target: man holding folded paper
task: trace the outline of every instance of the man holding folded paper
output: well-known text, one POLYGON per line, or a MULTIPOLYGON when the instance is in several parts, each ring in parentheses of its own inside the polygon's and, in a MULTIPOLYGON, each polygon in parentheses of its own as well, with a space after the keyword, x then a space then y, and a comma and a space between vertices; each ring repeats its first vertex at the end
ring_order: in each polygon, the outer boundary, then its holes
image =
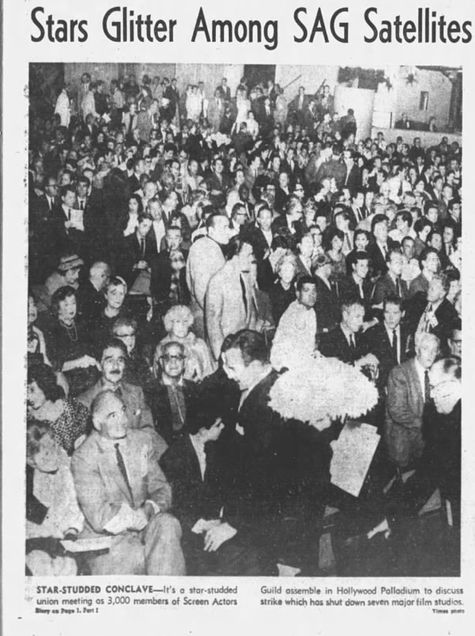
POLYGON ((180 546, 181 530, 179 522, 167 512, 171 503, 171 489, 156 461, 152 444, 149 437, 142 431, 128 428, 125 406, 120 396, 109 389, 97 395, 91 407, 94 430, 73 456, 72 469, 79 503, 86 520, 86 528, 81 538, 111 536, 111 545, 108 551, 91 552, 86 556, 92 575, 128 574, 185 575, 184 557, 180 546))

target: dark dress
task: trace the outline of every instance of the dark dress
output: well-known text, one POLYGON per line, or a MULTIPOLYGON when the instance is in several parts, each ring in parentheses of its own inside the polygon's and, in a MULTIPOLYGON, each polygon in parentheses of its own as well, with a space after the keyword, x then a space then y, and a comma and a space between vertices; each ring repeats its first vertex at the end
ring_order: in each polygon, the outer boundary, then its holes
MULTIPOLYGON (((67 327, 56 318, 45 332, 46 345, 48 356, 55 370, 61 371, 65 362, 75 360, 85 355, 95 356, 94 349, 90 342, 85 324, 80 320, 75 321, 71 327, 67 327)), ((76 397, 95 384, 99 376, 98 369, 93 365, 86 368, 77 368, 63 373, 68 381, 70 397, 76 397)))
POLYGON ((272 313, 276 326, 277 326, 283 314, 289 306, 296 298, 293 283, 286 291, 282 286, 279 279, 269 290, 269 296, 271 301, 272 313))

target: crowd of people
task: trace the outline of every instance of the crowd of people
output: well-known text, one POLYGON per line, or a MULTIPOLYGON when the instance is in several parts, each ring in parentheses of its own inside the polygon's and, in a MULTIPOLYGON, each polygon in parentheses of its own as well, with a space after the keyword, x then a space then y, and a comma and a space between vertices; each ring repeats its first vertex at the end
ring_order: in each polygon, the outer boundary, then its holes
POLYGON ((53 99, 31 100, 29 137, 29 283, 26 474, 27 570, 30 574, 165 574, 216 575, 323 574, 320 536, 331 527, 335 574, 411 574, 411 562, 398 572, 398 544, 412 532, 420 510, 437 490, 446 519, 443 531, 449 571, 459 568, 460 500, 461 291, 461 146, 442 137, 437 145, 424 148, 419 137, 359 138, 354 113, 336 114, 329 85, 311 95, 305 87, 282 89, 271 82, 250 87, 245 77, 233 92, 224 77, 210 94, 201 81, 179 94, 176 79, 126 76, 103 82, 83 73, 76 91, 66 84, 53 99), (374 426, 382 438, 359 497, 352 496, 331 484, 332 444, 346 423, 336 420, 325 430, 285 419, 270 407, 269 394, 276 380, 306 355, 332 357, 360 369, 378 389, 379 401, 360 421, 374 426), (83 551, 69 551, 61 541, 91 540, 83 551), (385 563, 372 570, 376 551, 385 563))

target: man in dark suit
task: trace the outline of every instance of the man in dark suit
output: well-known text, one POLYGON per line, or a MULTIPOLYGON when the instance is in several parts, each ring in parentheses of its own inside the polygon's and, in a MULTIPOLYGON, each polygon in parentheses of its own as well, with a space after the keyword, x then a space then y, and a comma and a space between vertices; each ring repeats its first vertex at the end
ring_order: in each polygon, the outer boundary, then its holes
POLYGON ((121 273, 130 287, 134 283, 141 272, 149 273, 152 260, 156 253, 155 247, 150 230, 152 226, 153 220, 149 214, 141 214, 138 218, 138 223, 136 231, 124 239, 124 249, 121 260, 121 273))
POLYGON ((408 287, 406 281, 402 280, 401 275, 403 267, 403 257, 399 250, 392 249, 388 253, 386 257, 387 272, 376 281, 373 294, 372 305, 375 310, 381 310, 384 300, 389 296, 397 296, 404 302, 408 297, 408 287))
POLYGON ((83 212, 83 221, 85 237, 85 241, 87 245, 87 250, 91 260, 99 258, 100 256, 104 257, 104 238, 106 234, 106 218, 100 203, 98 196, 92 196, 92 190, 90 181, 86 176, 82 176, 77 180, 76 187, 76 207, 83 212))
POLYGON ((209 190, 211 203, 218 209, 224 208, 226 203, 226 196, 228 191, 232 184, 227 176, 224 172, 224 164, 221 157, 215 157, 212 162, 212 171, 205 180, 209 190))
POLYGON ((308 108, 309 101, 309 97, 305 95, 305 87, 301 86, 300 85, 297 96, 290 102, 289 107, 289 113, 292 113, 294 118, 295 123, 303 126, 305 122, 305 114, 308 108))
MULTIPOLYGON (((240 477, 232 474, 222 452, 220 438, 225 425, 219 418, 206 421, 191 421, 187 424, 185 434, 173 442, 159 462, 172 488, 173 496, 173 513, 181 523, 183 534, 182 543, 189 575, 254 576, 273 573, 270 569, 267 573, 261 568, 257 551, 250 544, 250 538, 244 525, 242 533, 238 509, 233 503, 234 480, 240 477)), ((235 446, 239 444, 239 435, 235 434, 235 446)), ((237 446, 234 453, 239 454, 237 446)))
POLYGON ((295 248, 301 237, 302 233, 302 228, 303 206, 299 199, 292 197, 287 204, 285 213, 275 218, 272 224, 272 229, 275 234, 279 234, 290 249, 295 248))
POLYGON ((371 304, 372 300, 373 285, 369 279, 369 256, 367 252, 361 251, 352 251, 347 257, 347 263, 351 269, 351 274, 342 279, 339 285, 339 290, 340 298, 355 297, 359 298, 362 302, 365 308, 365 322, 369 321, 372 316, 371 304))
POLYGON ((383 214, 376 214, 372 220, 371 225, 371 232, 373 236, 374 242, 368 246, 368 253, 371 259, 373 270, 373 276, 378 277, 386 273, 388 269, 387 265, 386 258, 391 249, 397 248, 397 244, 388 237, 388 218, 383 214))
POLYGON ((89 269, 89 274, 88 279, 80 283, 77 293, 77 297, 78 313, 82 319, 94 326, 94 322, 98 317, 106 303, 103 291, 109 281, 110 275, 110 268, 108 264, 102 261, 98 261, 93 263, 89 269))
POLYGON ((353 151, 349 149, 345 149, 343 152, 343 159, 346 169, 346 173, 344 179, 343 186, 349 189, 350 193, 353 197, 361 186, 361 175, 360 170, 358 166, 355 161, 355 155, 353 151))
POLYGON ((367 216, 367 210, 364 205, 365 201, 365 196, 363 191, 356 189, 352 194, 352 199, 350 208, 349 212, 351 219, 351 226, 353 229, 357 227, 360 222, 364 221, 367 216))
POLYGON ((269 407, 269 393, 278 376, 268 361, 268 350, 263 336, 255 331, 243 330, 236 333, 223 350, 224 368, 229 378, 237 382, 241 391, 238 419, 239 429, 243 431, 243 488, 246 507, 244 514, 253 537, 259 547, 264 548, 274 562, 304 568, 316 569, 318 564, 318 523, 324 508, 324 502, 320 494, 327 486, 330 480, 329 469, 331 450, 328 444, 317 430, 303 423, 285 420, 269 407))
POLYGON ((400 364, 406 360, 408 356, 411 344, 408 330, 401 322, 403 314, 401 298, 395 296, 387 296, 383 302, 383 306, 382 310, 383 320, 369 329, 364 334, 364 340, 368 351, 375 355, 379 362, 378 386, 383 390, 386 386, 388 375, 392 368, 400 364))
POLYGON ((59 247, 65 249, 75 249, 82 256, 85 250, 84 218, 82 212, 77 209, 75 188, 71 185, 65 185, 61 190, 61 203, 52 211, 52 219, 55 229, 56 240, 59 247))
POLYGON ((182 238, 182 232, 180 228, 172 226, 166 230, 165 239, 168 247, 152 257, 151 264, 151 294, 154 300, 159 306, 162 314, 166 311, 175 297, 178 304, 188 304, 190 300, 189 292, 186 282, 186 261, 188 254, 187 250, 181 250, 182 238))
POLYGON ((268 207, 263 206, 258 209, 256 220, 256 225, 251 225, 246 228, 245 233, 245 239, 252 245, 257 264, 257 278, 260 289, 267 290, 272 286, 275 276, 269 260, 274 234, 272 228, 272 213, 268 207))
POLYGON ((422 333, 426 332, 431 333, 438 337, 441 342, 441 346, 445 348, 451 330, 458 321, 458 315, 453 305, 448 301, 446 297, 450 287, 450 283, 447 277, 443 274, 438 274, 433 276, 429 284, 427 294, 420 292, 416 293, 412 298, 407 310, 407 323, 412 333, 422 333))
POLYGON ((327 357, 334 357, 346 363, 352 364, 359 367, 377 367, 378 362, 374 355, 367 352, 366 347, 361 330, 364 320, 365 311, 363 303, 356 297, 341 300, 341 314, 342 318, 340 324, 329 332, 321 335, 319 350, 321 354, 327 357))
POLYGON ((161 377, 152 390, 147 391, 148 397, 156 427, 161 437, 168 443, 181 436, 188 417, 194 412, 197 392, 195 382, 184 379, 185 365, 185 351, 183 345, 177 342, 168 342, 162 346, 158 345, 155 354, 155 364, 161 372, 161 377))
POLYGON ((58 196, 58 187, 56 177, 48 176, 44 188, 44 195, 35 197, 29 204, 34 207, 34 217, 38 220, 46 220, 51 219, 54 209, 61 205, 60 199, 58 196))
POLYGON ((315 310, 317 315, 317 335, 328 332, 335 328, 338 324, 341 316, 339 303, 334 282, 330 281, 330 277, 332 269, 330 258, 325 254, 320 254, 315 260, 314 265, 316 289, 317 291, 317 301, 315 306, 315 310))

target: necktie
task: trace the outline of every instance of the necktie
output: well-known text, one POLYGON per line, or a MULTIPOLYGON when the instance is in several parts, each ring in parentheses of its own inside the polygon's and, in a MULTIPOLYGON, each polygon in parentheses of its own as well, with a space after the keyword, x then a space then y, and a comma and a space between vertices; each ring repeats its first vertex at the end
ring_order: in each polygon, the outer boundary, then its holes
POLYGON ((124 459, 121 452, 119 443, 116 443, 114 446, 116 450, 116 456, 118 467, 125 482, 127 486, 132 501, 133 503, 133 496, 132 491, 128 477, 125 464, 124 459))
POLYGON ((433 307, 432 303, 429 303, 426 309, 425 316, 425 332, 429 332, 431 327, 430 322, 432 315, 433 307))
POLYGON ((246 285, 241 275, 240 278, 240 282, 244 307, 245 309, 246 316, 247 316, 248 310, 248 304, 247 300, 246 285))
POLYGON ((134 115, 130 115, 129 122, 129 124, 127 134, 130 134, 132 130, 133 121, 134 119, 134 115))
POLYGON ((394 357, 397 363, 399 363, 398 348, 398 341, 397 330, 393 328, 392 335, 392 348, 394 356, 394 357))
POLYGON ((355 341, 354 337, 354 334, 351 334, 350 337, 350 347, 353 353, 356 349, 355 341))
POLYGON ((84 200, 81 200, 80 203, 80 209, 83 210, 84 210, 84 200))
POLYGON ((424 370, 424 400, 427 404, 430 398, 430 389, 429 374, 428 370, 424 370))
POLYGON ((68 221, 72 220, 71 219, 71 215, 72 211, 71 208, 68 208, 68 221))
POLYGON ((401 287, 399 277, 397 277, 396 280, 396 292, 398 297, 401 297, 401 287))
POLYGON ((144 258, 145 254, 145 239, 143 236, 140 240, 141 255, 142 259, 144 258))
POLYGON ((118 386, 114 391, 115 395, 116 395, 121 398, 122 396, 122 390, 120 386, 118 386))

